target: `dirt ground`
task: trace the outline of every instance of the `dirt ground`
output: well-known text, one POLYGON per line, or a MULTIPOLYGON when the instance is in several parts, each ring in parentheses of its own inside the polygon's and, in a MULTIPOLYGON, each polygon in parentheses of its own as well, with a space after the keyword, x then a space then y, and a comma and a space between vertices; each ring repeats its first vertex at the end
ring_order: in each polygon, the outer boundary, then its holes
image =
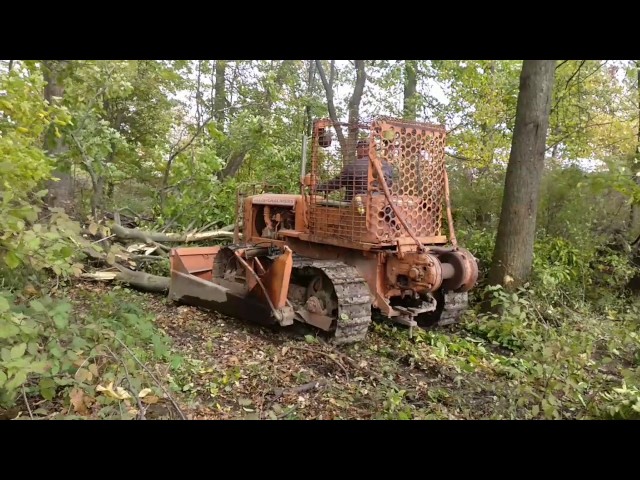
MULTIPOLYGON (((192 419, 448 419, 489 417, 500 398, 483 386, 492 382, 480 369, 472 373, 462 372, 456 364, 439 359, 433 353, 438 347, 411 339, 407 328, 374 322, 365 341, 355 345, 332 347, 322 340, 318 331, 303 325, 274 330, 192 307, 178 305, 161 296, 136 294, 137 300, 145 310, 155 315, 157 326, 173 339, 173 351, 185 359, 177 369, 164 368, 164 381, 181 387, 175 395, 186 417, 192 419)), ((100 290, 95 284, 79 284, 76 289, 100 290)))

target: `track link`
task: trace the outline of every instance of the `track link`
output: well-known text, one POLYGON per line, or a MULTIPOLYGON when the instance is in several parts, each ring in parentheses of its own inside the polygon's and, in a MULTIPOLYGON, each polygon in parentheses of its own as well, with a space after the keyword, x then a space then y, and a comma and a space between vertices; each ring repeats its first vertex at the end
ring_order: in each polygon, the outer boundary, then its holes
POLYGON ((332 282, 338 301, 338 312, 337 325, 330 343, 338 345, 361 342, 365 339, 371 320, 371 312, 372 296, 367 283, 360 275, 357 269, 341 262, 328 260, 315 260, 310 258, 293 255, 293 268, 304 268, 311 267, 322 271, 332 282))

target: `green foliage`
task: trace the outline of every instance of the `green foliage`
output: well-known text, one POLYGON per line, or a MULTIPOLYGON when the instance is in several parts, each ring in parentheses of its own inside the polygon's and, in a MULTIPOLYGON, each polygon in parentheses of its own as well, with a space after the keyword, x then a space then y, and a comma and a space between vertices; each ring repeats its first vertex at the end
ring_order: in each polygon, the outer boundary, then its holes
POLYGON ((68 417, 67 412, 74 412, 73 419, 95 414, 102 418, 131 418, 135 416, 137 406, 134 398, 149 387, 154 396, 145 397, 147 402, 162 396, 162 391, 139 366, 132 354, 141 362, 157 361, 170 363, 174 360, 167 338, 156 331, 152 318, 126 299, 123 293, 114 292, 92 302, 90 311, 79 312, 67 301, 54 300, 48 297, 34 299, 27 303, 16 303, 15 298, 5 293, 0 295, 0 406, 7 408, 14 404, 23 390, 31 397, 41 398, 47 402, 35 411, 35 415, 68 417))
POLYGON ((404 389, 392 388, 387 391, 386 397, 383 403, 383 414, 381 418, 392 420, 411 420, 413 417, 413 413, 411 407, 405 403, 405 396, 407 392, 404 389))
POLYGON ((613 388, 611 392, 601 394, 602 399, 607 401, 608 405, 604 408, 603 416, 607 416, 613 419, 640 419, 640 389, 635 384, 629 388, 624 380, 620 388, 613 388))
POLYGON ((169 94, 185 83, 178 70, 170 63, 158 61, 74 61, 73 73, 65 82, 64 102, 74 118, 73 127, 65 128, 66 142, 70 148, 66 156, 67 161, 84 169, 91 180, 93 202, 98 208, 103 206, 106 184, 116 185, 133 178, 140 183, 153 182, 170 147, 169 143, 172 126, 179 116, 178 103, 169 98, 169 94))
POLYGON ((637 101, 630 104, 628 100, 629 96, 637 98, 637 86, 626 85, 617 78, 617 71, 620 67, 610 61, 596 60, 569 60, 557 66, 550 119, 550 134, 546 144, 556 146, 555 153, 569 159, 588 158, 602 159, 635 151, 635 130, 633 122, 637 122, 638 113, 637 101))
POLYGON ((52 163, 41 148, 42 137, 49 126, 53 125, 59 135, 58 128, 68 124, 69 117, 65 109, 48 105, 42 97, 43 79, 38 70, 31 70, 17 66, 11 73, 0 75, 0 91, 7 93, 0 101, 0 179, 3 187, 0 192, 0 274, 5 280, 3 287, 20 287, 30 275, 48 269, 56 275, 66 277, 79 272, 79 266, 73 264, 75 248, 71 240, 79 231, 79 226, 71 221, 63 212, 53 209, 48 222, 39 222, 43 197, 48 193, 41 186, 51 177, 52 163))
POLYGON ((496 160, 507 161, 510 149, 511 133, 514 124, 521 65, 521 61, 497 61, 475 60, 473 61, 432 61, 432 76, 449 91, 447 104, 440 107, 439 121, 444 122, 452 128, 455 124, 460 127, 450 136, 449 144, 460 155, 470 159, 469 167, 484 167, 496 160), (462 114, 465 116, 463 122, 454 119, 462 114))

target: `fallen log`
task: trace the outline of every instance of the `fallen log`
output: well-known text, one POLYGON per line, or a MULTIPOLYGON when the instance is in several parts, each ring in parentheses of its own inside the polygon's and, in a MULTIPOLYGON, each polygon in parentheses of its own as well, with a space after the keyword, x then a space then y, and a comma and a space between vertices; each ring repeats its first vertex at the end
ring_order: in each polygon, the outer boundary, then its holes
POLYGON ((186 243, 214 239, 233 238, 233 232, 219 230, 215 231, 203 232, 186 234, 170 233, 149 232, 137 229, 132 229, 113 224, 110 229, 118 238, 126 240, 138 240, 143 242, 152 244, 164 242, 171 242, 186 243))
POLYGON ((158 276, 138 271, 133 271, 116 264, 114 266, 120 271, 116 272, 104 272, 86 273, 81 276, 84 278, 99 281, 117 281, 127 283, 133 288, 147 292, 158 293, 165 293, 169 290, 170 281, 169 277, 158 276))
POLYGON ((169 261, 166 257, 150 255, 133 255, 129 258, 132 260, 138 262, 150 261, 154 262, 161 261, 169 261))

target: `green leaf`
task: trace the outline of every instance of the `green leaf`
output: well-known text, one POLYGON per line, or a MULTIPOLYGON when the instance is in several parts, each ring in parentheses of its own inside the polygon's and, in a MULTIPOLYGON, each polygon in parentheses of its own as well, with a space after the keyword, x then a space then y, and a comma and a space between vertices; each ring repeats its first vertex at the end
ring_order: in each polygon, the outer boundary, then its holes
POLYGON ((537 417, 540 411, 540 409, 538 405, 534 405, 531 411, 531 413, 533 417, 537 417))
POLYGON ((7 377, 6 373, 2 370, 0 370, 0 388, 4 385, 7 379, 7 377))
POLYGON ((40 313, 45 311, 45 308, 39 300, 33 300, 30 302, 30 306, 35 312, 40 313))
POLYGON ((71 344, 73 348, 77 350, 85 348, 88 344, 86 340, 83 338, 78 336, 74 336, 71 344))
POLYGON ((55 395, 56 387, 57 386, 54 380, 50 378, 43 378, 39 383, 39 387, 40 393, 42 397, 49 401, 53 399, 55 395))
POLYGON ((4 324, 0 324, 0 339, 13 337, 13 336, 17 335, 20 331, 19 327, 15 325, 8 323, 2 323, 4 324))
POLYGON ((10 305, 9 302, 6 297, 0 295, 0 313, 2 313, 7 311, 10 309, 10 305))
POLYGON ((36 356, 39 350, 39 346, 37 342, 30 342, 28 345, 27 350, 30 354, 36 356))
POLYGON ((69 322, 69 315, 67 310, 57 307, 53 314, 53 319, 55 324, 58 329, 64 329, 68 326, 69 322))
POLYGON ((172 369, 176 369, 182 364, 183 360, 183 358, 179 356, 174 356, 171 361, 170 364, 170 365, 172 369))
POLYGON ((16 345, 11 348, 10 356, 11 354, 11 359, 17 359, 23 356, 25 352, 27 347, 27 343, 23 343, 16 345))
POLYGON ((0 351, 0 356, 4 362, 9 362, 11 359, 11 353, 9 349, 7 348, 2 348, 0 351))
POLYGON ((543 399, 541 403, 542 405, 543 410, 547 418, 552 418, 555 411, 555 408, 545 399, 543 399))
POLYGON ((15 374, 13 378, 6 383, 5 388, 10 391, 15 390, 21 386, 25 382, 27 378, 27 374, 24 370, 20 370, 15 374))
POLYGON ((19 266, 21 262, 19 258, 16 256, 14 252, 10 251, 8 253, 7 251, 5 258, 5 262, 10 269, 14 269, 19 266))
POLYGON ((27 369, 30 367, 31 359, 27 357, 22 357, 12 360, 6 362, 5 365, 7 368, 16 369, 21 369, 25 368, 27 369))

